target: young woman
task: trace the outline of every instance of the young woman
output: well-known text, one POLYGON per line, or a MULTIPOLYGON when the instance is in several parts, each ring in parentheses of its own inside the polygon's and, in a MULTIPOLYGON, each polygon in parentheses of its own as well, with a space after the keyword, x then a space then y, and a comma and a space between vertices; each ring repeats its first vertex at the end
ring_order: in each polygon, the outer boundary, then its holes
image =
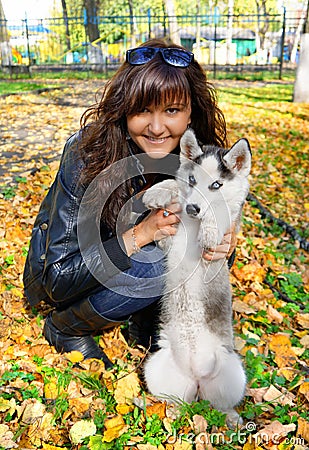
MULTIPOLYGON (((129 320, 129 340, 148 347, 155 334, 155 321, 158 301, 162 295, 164 280, 163 254, 155 243, 177 231, 179 205, 176 199, 166 210, 144 211, 141 200, 141 193, 153 184, 173 176, 178 167, 180 138, 189 125, 202 143, 226 146, 226 130, 224 117, 217 105, 215 93, 201 67, 190 52, 179 46, 160 40, 150 40, 137 48, 127 51, 126 60, 110 81, 105 84, 101 100, 85 112, 81 120, 81 130, 69 138, 65 146, 57 176, 42 204, 35 222, 24 272, 25 295, 32 306, 44 301, 55 307, 45 320, 44 337, 60 352, 79 350, 87 358, 103 359, 107 368, 112 364, 92 337, 107 327, 129 320)), ((231 248, 235 246, 233 233, 228 233, 221 245, 201 256, 207 259, 228 257, 231 248)))

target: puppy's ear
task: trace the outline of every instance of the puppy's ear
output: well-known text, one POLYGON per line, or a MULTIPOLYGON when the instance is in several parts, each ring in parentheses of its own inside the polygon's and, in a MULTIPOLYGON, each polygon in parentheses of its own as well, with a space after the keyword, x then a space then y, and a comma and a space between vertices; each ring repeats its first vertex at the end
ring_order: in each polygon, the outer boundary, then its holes
POLYGON ((251 168, 251 151, 249 143, 247 139, 243 138, 236 142, 226 154, 223 159, 228 168, 234 173, 238 173, 245 177, 249 175, 251 168))
POLYGON ((190 128, 185 131, 180 141, 180 157, 183 158, 187 159, 194 160, 203 154, 203 152, 198 143, 193 130, 190 128))

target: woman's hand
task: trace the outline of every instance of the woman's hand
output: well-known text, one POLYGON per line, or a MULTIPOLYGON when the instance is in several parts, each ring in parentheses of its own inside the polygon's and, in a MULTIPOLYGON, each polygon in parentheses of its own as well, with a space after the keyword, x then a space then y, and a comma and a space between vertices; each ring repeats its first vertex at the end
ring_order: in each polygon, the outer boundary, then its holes
POLYGON ((225 258, 229 258, 233 252, 237 244, 237 240, 234 223, 229 230, 225 234, 221 243, 214 248, 208 249, 203 252, 202 256, 206 261, 210 261, 217 260, 225 258))
POLYGON ((127 230, 123 235, 123 239, 125 244, 128 256, 134 253, 134 247, 136 246, 140 248, 154 241, 159 241, 164 238, 175 235, 177 230, 177 226, 180 220, 178 215, 181 211, 181 206, 176 200, 173 202, 164 209, 160 209, 152 210, 139 224, 134 227, 134 237, 132 233, 132 229, 127 230), (135 239, 135 245, 133 244, 135 239))

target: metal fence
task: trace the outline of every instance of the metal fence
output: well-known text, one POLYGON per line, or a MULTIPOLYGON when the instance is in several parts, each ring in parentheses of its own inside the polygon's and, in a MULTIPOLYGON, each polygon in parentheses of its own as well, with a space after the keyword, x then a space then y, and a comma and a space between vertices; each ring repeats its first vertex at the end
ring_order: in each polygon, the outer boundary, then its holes
POLYGON ((57 18, 34 20, 9 21, 5 20, 0 21, 0 55, 2 68, 11 70, 11 73, 26 70, 51 70, 70 69, 106 71, 117 67, 124 59, 125 50, 153 37, 169 37, 193 52, 200 63, 209 68, 231 70, 258 70, 263 67, 272 70, 281 70, 284 64, 297 64, 302 17, 301 13, 293 15, 285 11, 279 15, 221 15, 215 7, 212 12, 198 15, 188 14, 170 18, 163 14, 152 14, 150 9, 146 15, 106 16, 92 18, 82 17, 57 18), (94 40, 89 39, 89 19, 97 28, 99 37, 94 40))

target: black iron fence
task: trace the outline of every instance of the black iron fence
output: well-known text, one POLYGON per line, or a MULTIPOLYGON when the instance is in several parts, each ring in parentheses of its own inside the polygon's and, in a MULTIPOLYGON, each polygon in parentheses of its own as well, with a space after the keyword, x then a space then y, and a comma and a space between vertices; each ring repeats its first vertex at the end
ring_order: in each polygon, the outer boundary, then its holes
POLYGON ((146 15, 106 16, 91 18, 83 17, 55 18, 36 20, 9 21, 5 20, 0 21, 0 56, 2 69, 11 69, 11 73, 39 69, 58 70, 62 68, 71 69, 104 71, 116 68, 124 59, 125 50, 153 37, 169 37, 175 42, 179 42, 194 53, 197 60, 203 65, 216 71, 219 67, 228 70, 238 71, 244 68, 254 70, 266 67, 270 70, 282 70, 283 64, 297 65, 299 50, 299 40, 303 18, 301 14, 292 14, 284 11, 281 15, 221 15, 215 7, 212 12, 198 15, 189 14, 170 18, 163 14, 152 14, 150 9, 146 15), (89 21, 96 27, 98 38, 89 39, 89 21))

